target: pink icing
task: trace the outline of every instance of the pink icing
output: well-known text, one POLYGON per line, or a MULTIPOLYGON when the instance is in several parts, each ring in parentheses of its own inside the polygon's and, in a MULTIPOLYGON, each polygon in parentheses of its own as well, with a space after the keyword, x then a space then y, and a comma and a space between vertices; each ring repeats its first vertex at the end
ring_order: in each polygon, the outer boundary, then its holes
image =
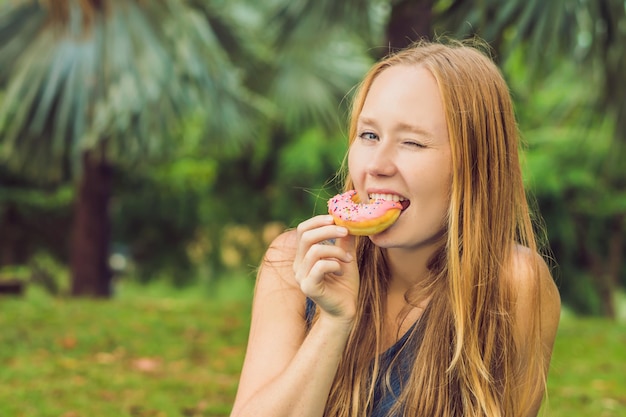
POLYGON ((328 201, 328 207, 329 213, 345 221, 361 221, 374 219, 381 216, 391 209, 402 209, 402 205, 398 202, 379 199, 371 203, 363 204, 353 202, 353 197, 358 193, 354 190, 350 190, 342 194, 338 194, 328 201))

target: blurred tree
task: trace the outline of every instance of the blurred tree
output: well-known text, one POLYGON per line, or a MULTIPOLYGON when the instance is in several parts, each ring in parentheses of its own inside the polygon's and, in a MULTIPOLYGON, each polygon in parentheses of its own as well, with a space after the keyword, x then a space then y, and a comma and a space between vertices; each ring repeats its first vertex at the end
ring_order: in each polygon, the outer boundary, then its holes
POLYGON ((175 285, 189 284, 196 277, 193 260, 188 249, 207 220, 202 217, 202 206, 212 200, 217 166, 217 161, 206 156, 186 155, 181 153, 177 158, 156 164, 151 168, 139 172, 122 168, 117 171, 115 189, 119 190, 112 206, 113 230, 115 251, 132 260, 132 276, 142 282, 161 279, 175 285))
POLYGON ((436 0, 272 0, 261 2, 239 0, 128 2, 81 2, 47 2, 73 18, 45 27, 48 10, 32 2, 14 14, 0 16, 0 82, 20 80, 22 87, 9 87, 0 115, 0 152, 11 169, 34 167, 58 183, 80 171, 82 146, 97 157, 99 148, 109 164, 123 165, 124 196, 115 208, 121 239, 134 239, 143 257, 155 251, 159 261, 186 256, 182 249, 198 228, 209 235, 216 265, 222 230, 230 223, 244 223, 254 227, 274 218, 294 225, 320 203, 345 149, 341 136, 349 93, 373 59, 419 38, 450 33, 460 37, 477 34, 491 43, 509 78, 524 80, 512 87, 529 144, 530 173, 552 181, 534 181, 542 211, 546 215, 551 243, 565 274, 577 273, 563 295, 584 311, 598 311, 604 304, 611 315, 610 294, 623 270, 624 203, 624 178, 625 90, 616 87, 624 82, 624 6, 618 0, 487 1, 436 0), (545 75, 556 72, 568 83, 584 78, 588 92, 580 97, 569 84, 560 85, 568 94, 538 104, 533 101, 546 87, 545 75), (159 153, 186 159, 179 162, 167 160, 147 173, 137 174, 131 162, 159 153), (56 114, 79 113, 68 109, 89 108, 87 120, 99 121, 94 129, 72 121, 54 125, 56 114), (99 32, 99 49, 106 59, 78 61, 89 33, 99 32), (236 151, 202 152, 203 144, 248 137, 236 151), (207 91, 224 99, 204 102, 210 127, 206 129, 203 111, 188 112, 182 109, 202 101, 194 92, 207 91), (261 105, 255 95, 267 97, 273 106, 254 128, 245 116, 261 105), (182 180, 190 171, 207 173, 201 165, 207 155, 212 170, 203 187, 182 180), (22 134, 7 127, 17 123, 32 119, 42 134, 22 134), (49 132, 74 129, 75 124, 87 131, 86 140, 75 140, 64 134, 54 136, 49 132), (48 57, 50 64, 20 71, 15 68, 37 62, 32 56, 48 57), (140 224, 175 219, 175 224, 164 228, 146 224, 142 233, 134 233, 140 224), (96 75, 81 82, 66 82, 87 68, 96 75), (72 106, 65 97, 78 90, 86 97, 72 106), (91 88, 91 79, 108 80, 109 90, 91 88), (562 103, 573 99, 585 107, 561 111, 562 103), (179 115, 185 115, 184 130, 170 128, 179 115), (515 70, 507 67, 511 54, 519 53, 515 70), (571 61, 573 74, 565 75, 562 61, 571 61), (69 29, 80 34, 81 43, 66 34, 69 29), (93 3, 91 13, 80 12, 82 6, 93 3), (201 133, 190 135, 186 129, 191 124, 201 133), (56 173, 45 168, 58 159, 56 173), (125 20, 113 11, 129 10, 125 20), (172 133, 185 141, 169 142, 172 133), (133 38, 131 45, 123 40, 126 32, 133 38), (243 106, 244 117, 232 116, 243 106), (22 151, 31 142, 32 154, 22 151), (597 300, 586 293, 593 287, 597 300), (167 252, 172 241, 178 250, 167 252), (594 140, 582 141, 583 132, 594 140), (210 85, 194 90, 192 85, 210 85))
POLYGON ((447 8, 447 1, 423 0, 351 0, 339 2, 332 0, 306 0, 288 1, 282 0, 275 18, 280 22, 277 28, 283 38, 288 39, 295 34, 318 34, 322 31, 341 26, 358 35, 365 43, 372 57, 379 58, 394 50, 401 49, 422 38, 429 39, 433 37, 433 31, 436 15, 447 8), (434 6, 441 2, 438 9, 434 6))
POLYGON ((435 14, 435 0, 395 0, 391 2, 392 7, 386 27, 386 43, 390 49, 401 49, 422 38, 429 39, 433 37, 433 30, 435 14))
MULTIPOLYGON (((286 220, 291 224, 313 214, 311 208, 337 189, 322 190, 339 166, 345 151, 345 140, 339 136, 345 130, 350 94, 374 59, 406 44, 408 40, 431 36, 431 21, 421 18, 423 11, 432 5, 432 1, 351 0, 339 2, 332 0, 276 0, 261 5, 243 1, 233 3, 249 7, 253 16, 246 21, 252 45, 265 59, 260 67, 251 72, 248 85, 256 92, 270 99, 277 109, 267 124, 267 135, 259 141, 245 145, 243 151, 221 165, 216 183, 217 194, 224 197, 223 201, 247 201, 247 205, 226 208, 233 221, 256 223, 273 219, 286 220), (240 178, 240 186, 232 187, 233 178, 240 178), (314 190, 304 190, 313 184, 314 190)), ((244 66, 246 57, 236 55, 245 48, 231 48, 235 53, 233 60, 244 66)))
MULTIPOLYGON (((114 163, 135 164, 156 155, 166 155, 184 142, 185 138, 172 136, 187 113, 198 108, 206 115, 207 144, 243 142, 253 137, 251 123, 263 105, 260 100, 243 87, 239 74, 205 19, 182 1, 164 0, 147 2, 111 0, 106 2, 97 0, 83 1, 13 1, 9 10, 0 15, 0 83, 8 85, 0 109, 0 158, 6 169, 36 178, 41 183, 56 184, 75 180, 77 187, 71 247, 72 291, 74 295, 109 296, 111 290, 108 260, 110 239, 110 220, 108 214, 114 163)), ((217 22, 220 14, 215 9, 205 8, 217 22)))
POLYGON ((0 167, 0 233, 0 266, 23 265, 27 264, 33 254, 39 251, 47 251, 59 259, 64 259, 67 255, 65 245, 59 245, 59 236, 63 236, 67 233, 71 219, 69 214, 74 194, 71 186, 38 189, 31 183, 22 177, 14 175, 0 167))
MULTIPOLYGON (((447 27, 458 27, 461 34, 476 33, 495 46, 503 61, 512 53, 522 50, 525 70, 532 75, 518 91, 523 97, 535 94, 545 86, 545 79, 567 68, 562 61, 575 64, 576 79, 583 80, 580 87, 588 93, 559 119, 554 117, 550 119, 553 126, 564 124, 574 126, 566 142, 560 142, 561 135, 553 135, 549 141, 536 146, 536 152, 550 152, 553 169, 555 164, 561 167, 562 181, 553 183, 552 196, 547 196, 545 187, 539 186, 546 213, 557 201, 562 210, 559 216, 553 216, 552 230, 563 230, 566 223, 571 230, 566 234, 570 239, 563 239, 564 235, 555 237, 562 246, 563 262, 570 262, 592 277, 593 288, 600 297, 600 312, 611 317, 615 316, 614 294, 619 285, 625 257, 624 241, 626 233, 626 173, 623 162, 626 157, 626 89, 621 87, 626 84, 626 29, 626 6, 622 0, 573 1, 569 0, 555 0, 547 2, 517 0, 504 3, 494 0, 477 2, 456 0, 452 3, 444 20, 447 27), (584 140, 572 132, 582 130, 588 135, 584 140), (601 140, 602 135, 608 135, 609 141, 601 140), (581 119, 580 110, 585 114, 581 119), (567 253, 576 254, 572 258, 567 253)), ((553 108, 541 113, 545 123, 546 114, 557 116, 559 105, 553 102, 553 108)))
MULTIPOLYGON (((503 3, 498 0, 476 1, 454 0, 448 1, 408 0, 355 0, 343 2, 301 0, 285 3, 281 10, 283 25, 279 31, 288 39, 296 33, 320 33, 311 29, 327 30, 337 23, 349 27, 371 46, 375 58, 419 38, 451 33, 460 38, 477 35, 488 41, 495 51, 495 57, 502 65, 514 51, 523 51, 523 78, 527 84, 520 87, 516 101, 522 105, 525 96, 543 87, 543 78, 559 67, 562 60, 576 62, 579 75, 592 93, 578 104, 591 115, 585 119, 569 118, 573 112, 565 113, 562 119, 553 118, 551 124, 576 124, 579 132, 581 119, 589 121, 584 131, 591 132, 599 127, 592 114, 601 115, 610 122, 603 124, 603 132, 611 131, 610 147, 577 140, 574 134, 563 145, 580 151, 560 164, 564 179, 551 197, 539 183, 537 190, 542 210, 548 214, 552 240, 567 273, 575 269, 584 272, 571 280, 584 280, 583 273, 589 273, 603 313, 610 316, 614 315, 613 293, 619 284, 624 256, 624 205, 625 173, 622 167, 626 145, 626 90, 617 87, 626 82, 626 55, 622 52, 626 40, 624 3, 620 0, 580 1, 561 0, 548 2, 514 0, 503 3), (567 216, 551 216, 550 207, 555 200, 568 209, 567 216), (573 234, 564 232, 564 224, 575 225, 573 234), (595 179, 591 182, 579 183, 575 178, 595 179), (588 205, 582 201, 596 201, 597 205, 588 205), (575 237, 568 242, 567 236, 575 237)), ((555 151, 562 145, 550 146, 553 152, 546 152, 545 143, 537 139, 530 152, 550 154, 553 162, 563 155, 555 151)), ((586 298, 593 303, 588 291, 589 287, 580 286, 579 294, 568 294, 574 299, 586 298)), ((541 114, 558 114, 552 109, 544 109, 541 114)), ((541 172, 537 164, 528 164, 541 172)))
POLYGON ((590 89, 588 84, 576 82, 580 74, 574 63, 563 61, 551 76, 546 77, 538 89, 528 89, 528 75, 524 76, 525 60, 520 52, 515 58, 508 61, 506 71, 517 74, 513 78, 512 87, 523 106, 518 110, 521 128, 527 143, 527 175, 529 184, 535 192, 550 231, 550 245, 557 257, 564 280, 559 280, 563 297, 571 307, 582 313, 615 315, 614 295, 620 286, 620 274, 623 278, 624 240, 626 233, 623 214, 626 210, 626 190, 623 172, 617 175, 614 144, 615 119, 590 111, 596 96, 596 90, 590 89), (588 103, 585 108, 579 103, 588 103))
MULTIPOLYGON (((218 232, 211 235, 212 247, 219 248, 222 232, 233 225, 245 224, 257 229, 267 222, 274 220, 290 223, 311 214, 313 196, 306 188, 322 186, 337 168, 343 155, 343 142, 337 133, 342 130, 346 109, 345 95, 358 81, 371 63, 364 41, 349 27, 336 18, 332 21, 323 20, 320 8, 343 14, 348 4, 360 2, 310 2, 278 0, 271 2, 229 1, 223 4, 226 14, 234 17, 242 28, 238 35, 245 36, 244 41, 223 36, 221 41, 233 45, 228 51, 233 62, 246 69, 245 80, 250 89, 272 102, 274 111, 267 117, 257 140, 245 144, 237 152, 220 154, 213 198, 204 207, 205 227, 218 232), (316 159, 315 172, 291 171, 285 176, 285 166, 291 163, 303 168, 316 159), (305 136, 310 148, 301 147, 299 152, 285 152, 305 136), (342 149, 331 155, 328 150, 342 149)), ((218 251, 213 251, 212 263, 217 266, 220 262, 218 251)), ((358 17, 369 12, 358 10, 358 17)))

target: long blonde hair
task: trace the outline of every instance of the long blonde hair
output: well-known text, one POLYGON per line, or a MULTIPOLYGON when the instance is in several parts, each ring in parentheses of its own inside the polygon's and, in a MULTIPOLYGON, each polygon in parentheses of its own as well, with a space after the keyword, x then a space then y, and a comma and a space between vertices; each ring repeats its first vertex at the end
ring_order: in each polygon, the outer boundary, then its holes
MULTIPOLYGON (((420 42, 377 63, 365 77, 354 99, 349 132, 350 144, 356 138, 356 122, 372 82, 384 69, 394 65, 420 66, 430 71, 436 80, 442 98, 452 152, 452 180, 445 238, 429 265, 431 274, 425 285, 407 294, 407 301, 414 305, 426 296, 430 296, 428 307, 410 337, 418 342, 405 346, 418 346, 411 371, 391 415, 416 416, 513 417, 522 415, 536 391, 537 383, 544 375, 538 321, 538 316, 525 318, 533 323, 524 346, 531 346, 531 352, 524 353, 531 361, 521 364, 519 358, 519 343, 513 331, 513 293, 506 277, 510 272, 515 246, 519 244, 537 250, 518 157, 518 132, 508 87, 498 69, 489 57, 473 44, 420 42)), ((385 252, 371 243, 368 238, 360 238, 357 243, 361 281, 358 303, 358 320, 352 333, 331 390, 325 413, 327 417, 361 417, 371 411, 375 376, 381 372, 379 358, 383 350, 383 324, 389 271, 385 262, 385 252)), ((354 187, 347 173, 345 189, 354 187)))

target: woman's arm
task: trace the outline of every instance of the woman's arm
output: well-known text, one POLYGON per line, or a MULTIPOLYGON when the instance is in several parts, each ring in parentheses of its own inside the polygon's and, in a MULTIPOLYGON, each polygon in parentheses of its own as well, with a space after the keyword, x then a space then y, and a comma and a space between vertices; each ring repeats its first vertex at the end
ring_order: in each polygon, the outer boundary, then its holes
POLYGON ((332 237, 342 239, 345 234, 326 219, 315 218, 297 231, 288 232, 278 237, 269 248, 258 275, 253 307, 249 341, 237 395, 231 417, 322 416, 331 385, 352 327, 352 321, 341 315, 335 316, 323 312, 306 335, 304 313, 306 296, 313 295, 316 301, 335 307, 334 298, 342 299, 349 298, 331 284, 324 284, 329 280, 354 281, 355 266, 347 269, 346 265, 354 264, 351 257, 346 257, 346 247, 339 246, 321 245, 321 241, 332 237), (323 295, 313 294, 316 289, 321 289, 323 295), (306 288, 312 294, 305 294, 302 288, 306 288))

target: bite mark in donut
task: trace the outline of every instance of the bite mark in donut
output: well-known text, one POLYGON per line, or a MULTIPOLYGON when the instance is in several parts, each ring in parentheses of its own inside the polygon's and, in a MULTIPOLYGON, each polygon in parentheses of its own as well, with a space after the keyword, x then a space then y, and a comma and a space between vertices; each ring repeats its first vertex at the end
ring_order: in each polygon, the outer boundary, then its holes
POLYGON ((339 194, 331 198, 328 202, 328 212, 332 216, 336 224, 347 228, 350 234, 360 236, 371 236, 382 232, 392 225, 398 218, 403 208, 403 204, 399 201, 395 201, 381 198, 374 199, 368 203, 360 203, 356 190, 351 190, 341 194, 339 194))

